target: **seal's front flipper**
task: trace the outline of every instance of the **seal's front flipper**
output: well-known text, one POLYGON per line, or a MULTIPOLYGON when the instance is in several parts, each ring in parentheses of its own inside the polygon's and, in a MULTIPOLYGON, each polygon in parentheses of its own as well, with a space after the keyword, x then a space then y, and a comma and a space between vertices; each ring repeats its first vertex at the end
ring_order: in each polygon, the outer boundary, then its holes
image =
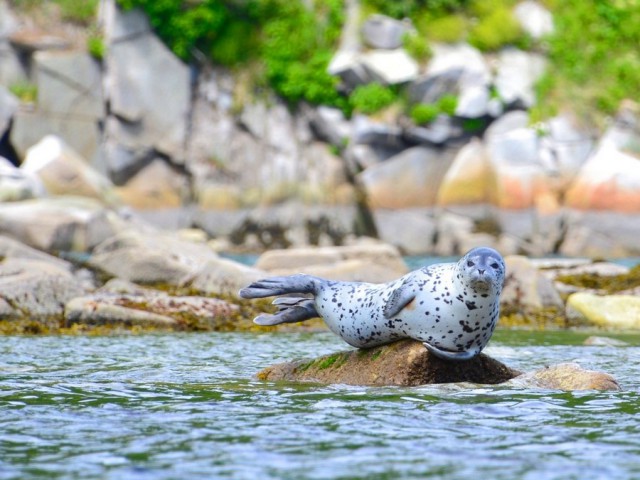
POLYGON ((318 317, 313 299, 296 297, 282 297, 274 300, 273 304, 278 306, 278 311, 274 314, 264 314, 259 316, 254 319, 254 323, 263 326, 271 326, 286 323, 295 323, 318 317))
POLYGON ((473 358, 480 353, 479 349, 461 352, 451 352, 442 350, 427 343, 423 342, 424 345, 428 351, 437 357, 444 360, 457 361, 464 361, 469 360, 473 358))
POLYGON ((399 314, 401 310, 409 304, 415 299, 416 293, 414 290, 406 285, 407 281, 405 280, 397 289, 393 291, 387 302, 383 308, 383 314, 385 318, 390 319, 399 314))

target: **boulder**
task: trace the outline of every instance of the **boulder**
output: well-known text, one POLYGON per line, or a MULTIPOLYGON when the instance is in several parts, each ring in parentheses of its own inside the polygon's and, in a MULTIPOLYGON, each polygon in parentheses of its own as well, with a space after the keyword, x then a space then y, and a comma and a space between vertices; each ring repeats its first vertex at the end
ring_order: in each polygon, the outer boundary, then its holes
POLYGON ((450 144, 464 138, 465 133, 459 121, 448 115, 440 114, 435 119, 424 126, 417 126, 410 124, 404 127, 402 132, 403 138, 409 145, 422 145, 424 144, 436 146, 442 146, 448 143, 450 144))
POLYGON ((546 61, 544 56, 540 54, 527 52, 514 48, 507 48, 500 51, 497 62, 497 71, 494 82, 496 90, 501 100, 508 106, 517 106, 525 108, 529 108, 535 104, 534 85, 544 72, 546 67, 546 61))
POLYGON ((385 159, 392 155, 400 152, 407 147, 403 139, 402 130, 399 126, 374 121, 369 117, 362 115, 356 115, 352 120, 353 129, 352 136, 352 142, 355 144, 367 144, 386 151, 391 152, 391 155, 378 155, 385 159))
POLYGON ((378 283, 394 280, 408 272, 406 265, 396 248, 386 244, 371 244, 354 246, 338 247, 304 248, 266 251, 258 259, 255 268, 266 271, 269 276, 275 276, 305 273, 333 280, 352 281, 363 281, 378 283))
POLYGON ((181 286, 188 286, 202 292, 213 295, 237 296, 237 292, 242 288, 266 276, 263 271, 226 259, 220 258, 208 261, 198 269, 183 279, 181 286))
POLYGON ((552 281, 543 273, 527 257, 511 255, 505 258, 506 269, 507 273, 501 297, 501 306, 507 308, 534 312, 551 308, 562 312, 564 304, 552 281))
POLYGON ((183 162, 185 158, 185 145, 191 94, 191 80, 188 66, 184 64, 153 34, 146 17, 141 10, 135 9, 124 12, 117 9, 115 1, 105 2, 105 40, 107 45, 105 91, 109 99, 112 116, 107 124, 107 134, 111 140, 134 151, 152 148, 170 157, 177 162, 183 162))
POLYGON ((190 296, 172 296, 158 292, 152 293, 148 291, 141 294, 118 294, 101 292, 88 296, 75 298, 65 304, 65 323, 67 327, 77 324, 88 325, 136 326, 160 328, 169 328, 174 330, 201 331, 219 330, 231 323, 231 316, 238 313, 238 307, 218 299, 190 296))
POLYGON ((433 253, 433 240, 436 235, 436 222, 430 209, 418 208, 406 208, 408 209, 396 210, 378 209, 373 212, 374 219, 380 240, 398 248, 403 255, 421 255, 433 253))
POLYGON ((566 307, 566 313, 568 318, 578 322, 585 323, 602 327, 616 329, 629 329, 631 330, 640 328, 640 297, 631 295, 615 295, 599 296, 594 294, 583 292, 578 292, 568 296, 566 307))
POLYGON ((461 89, 459 94, 455 112, 457 116, 465 118, 479 118, 491 113, 492 113, 490 105, 490 92, 486 85, 472 85, 471 86, 461 89))
POLYGON ((0 235, 0 259, 22 259, 33 260, 45 263, 49 263, 59 268, 59 269, 71 271, 73 267, 71 263, 59 258, 31 247, 4 235, 0 235))
POLYGON ((18 201, 38 197, 44 196, 45 192, 45 188, 41 181, 37 176, 16 167, 6 159, 0 156, 0 202, 18 201))
POLYGON ((360 60, 365 69, 372 78, 386 85, 392 85, 401 84, 413 81, 417 78, 419 71, 419 67, 416 61, 403 49, 396 49, 394 50, 374 50, 362 55, 360 60))
POLYGON ((563 363, 555 365, 549 366, 542 369, 526 373, 508 382, 507 385, 522 388, 538 388, 554 390, 575 391, 589 390, 610 391, 617 391, 621 389, 615 378, 607 373, 585 369, 575 363, 563 363))
POLYGON ((123 203, 135 209, 144 210, 160 210, 180 207, 188 202, 190 194, 190 185, 187 176, 160 158, 155 158, 134 175, 122 186, 116 188, 117 194, 123 203))
POLYGON ((75 251, 86 252, 125 227, 126 222, 114 212, 104 208, 99 202, 88 198, 68 197, 27 200, 0 204, 0 233, 16 239, 23 243, 43 251, 75 251))
POLYGON ((7 1, 0 1, 0 85, 11 85, 16 83, 26 81, 27 75, 24 66, 21 62, 18 54, 11 45, 10 40, 12 35, 19 27, 18 19, 14 15, 7 1))
POLYGON ((334 108, 323 106, 313 108, 306 105, 303 109, 303 114, 307 119, 312 130, 317 138, 341 149, 345 147, 351 135, 351 126, 341 110, 334 108))
POLYGON ((361 62, 361 54, 356 51, 339 49, 333 57, 328 67, 328 73, 335 76, 339 77, 343 85, 346 90, 351 90, 360 85, 364 85, 373 82, 374 78, 361 62))
POLYGON ((627 342, 610 337, 594 336, 589 336, 583 343, 583 345, 590 346, 616 347, 624 347, 631 345, 627 342))
POLYGON ((8 258, 0 263, 0 317, 4 320, 32 320, 46 323, 59 321, 62 316, 64 303, 86 293, 68 269, 51 262, 24 258, 8 258))
POLYGON ((112 184, 110 180, 94 169, 77 153, 60 138, 53 135, 48 135, 35 145, 27 150, 26 157, 20 168, 25 172, 39 178, 50 195, 67 195, 93 198, 108 204, 117 204, 118 200, 114 193, 112 184))
POLYGON ((174 235, 154 230, 141 230, 127 229, 107 239, 95 248, 89 260, 90 265, 118 278, 139 283, 161 283, 173 285, 178 285, 184 278, 200 268, 208 261, 218 259, 217 254, 204 244, 186 241, 181 239, 174 235))
POLYGON ((381 49, 396 49, 402 46, 404 37, 410 30, 410 26, 403 22, 384 15, 375 14, 368 17, 365 21, 362 27, 362 33, 364 41, 369 47, 381 49))
POLYGON ((548 35, 552 34, 554 30, 553 17, 550 11, 544 5, 537 1, 531 0, 526 0, 517 4, 513 12, 516 18, 524 31, 534 39, 539 40, 548 35))
POLYGON ((432 355, 427 351, 422 343, 412 340, 404 340, 387 345, 366 349, 351 350, 323 356, 316 359, 305 359, 274 365, 259 372, 257 376, 259 380, 276 381, 313 382, 332 384, 383 386, 414 386, 428 384, 466 382, 481 384, 499 384, 518 376, 520 373, 483 354, 469 361, 463 362, 447 362, 432 355))
POLYGON ((450 150, 442 150, 424 146, 419 146, 410 148, 382 163, 371 167, 357 176, 366 191, 368 204, 371 209, 383 208, 396 209, 415 207, 426 207, 435 205, 438 188, 452 160, 453 154, 450 150))

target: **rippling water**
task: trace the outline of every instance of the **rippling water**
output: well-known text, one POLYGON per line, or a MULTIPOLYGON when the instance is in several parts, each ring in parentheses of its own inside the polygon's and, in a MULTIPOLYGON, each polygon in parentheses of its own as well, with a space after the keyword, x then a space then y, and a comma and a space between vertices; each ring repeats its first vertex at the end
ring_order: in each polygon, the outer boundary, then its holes
MULTIPOLYGON (((429 386, 416 388, 374 388, 263 383, 252 379, 256 371, 271 363, 343 349, 345 345, 330 334, 201 334, 106 337, 0 337, 0 479, 58 478, 99 479, 326 479, 444 478, 449 479, 640 479, 640 348, 579 347, 584 336, 565 332, 545 335, 526 332, 498 332, 486 352, 522 371, 564 361, 579 361, 584 367, 608 371, 619 379, 624 391, 615 393, 538 391, 492 387, 429 386)), ((626 337, 637 345, 638 338, 626 337)))

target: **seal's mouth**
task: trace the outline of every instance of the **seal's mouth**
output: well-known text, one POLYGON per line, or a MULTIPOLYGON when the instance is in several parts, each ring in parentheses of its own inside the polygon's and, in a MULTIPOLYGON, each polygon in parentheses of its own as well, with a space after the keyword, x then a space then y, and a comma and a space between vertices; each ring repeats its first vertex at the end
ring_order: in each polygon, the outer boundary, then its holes
POLYGON ((470 282, 473 287, 477 290, 483 291, 487 291, 492 287, 492 282, 490 278, 484 274, 480 274, 476 273, 473 277, 470 282))

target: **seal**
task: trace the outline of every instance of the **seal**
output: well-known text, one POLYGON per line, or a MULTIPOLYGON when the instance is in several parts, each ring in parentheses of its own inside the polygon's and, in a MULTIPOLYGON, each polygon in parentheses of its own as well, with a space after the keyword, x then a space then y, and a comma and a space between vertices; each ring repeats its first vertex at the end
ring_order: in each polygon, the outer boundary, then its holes
POLYGON ((489 341, 499 317, 499 300, 505 276, 505 265, 502 256, 492 248, 480 247, 471 250, 457 262, 432 265, 413 271, 394 281, 384 284, 332 281, 304 274, 267 278, 256 282, 239 291, 241 298, 261 298, 286 294, 298 295, 275 298, 273 304, 279 308, 275 314, 263 314, 253 319, 257 325, 270 325, 299 322, 320 316, 332 331, 353 347, 368 348, 388 343, 404 338, 411 338, 422 342, 431 353, 444 360, 468 360, 479 354, 489 341))

